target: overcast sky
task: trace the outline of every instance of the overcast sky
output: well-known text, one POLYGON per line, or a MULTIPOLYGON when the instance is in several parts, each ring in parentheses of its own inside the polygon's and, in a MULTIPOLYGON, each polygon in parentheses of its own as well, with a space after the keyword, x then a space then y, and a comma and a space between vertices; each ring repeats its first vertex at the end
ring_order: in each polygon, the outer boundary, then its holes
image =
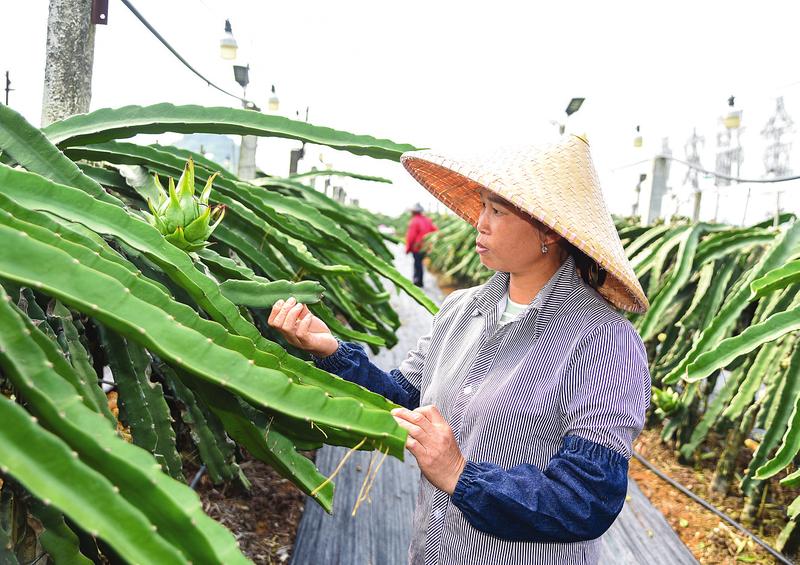
MULTIPOLYGON (((713 169, 718 120, 731 93, 744 113, 742 141, 745 157, 741 175, 758 178, 764 173, 762 129, 781 95, 791 117, 800 121, 800 73, 797 29, 800 2, 738 1, 515 2, 415 1, 395 2, 208 0, 133 0, 134 5, 191 63, 219 85, 240 94, 230 63, 219 58, 219 43, 227 17, 240 47, 237 63, 251 65, 248 96, 265 109, 270 85, 275 84, 281 103, 280 113, 292 117, 309 106, 310 122, 423 147, 462 149, 481 145, 526 143, 551 139, 571 97, 586 97, 585 105, 568 121, 568 130, 587 133, 611 211, 629 214, 639 172, 649 172, 651 165, 622 166, 652 157, 667 136, 674 155, 683 158, 683 146, 694 126, 707 139, 702 164, 713 169), (635 125, 640 124, 646 145, 638 150, 632 146, 635 125)), ((237 106, 238 102, 210 88, 181 65, 119 1, 110 0, 109 25, 97 27, 91 109, 163 102, 237 106)), ((48 2, 0 0, 0 72, 11 71, 10 104, 36 125, 40 123, 48 2)), ((322 148, 309 150, 301 171, 319 163, 320 156, 336 168, 390 177, 394 186, 342 179, 347 192, 369 208, 396 214, 416 201, 433 202, 397 163, 373 160, 322 148)), ((261 140, 257 164, 268 173, 287 174, 290 149, 300 144, 282 140, 261 140)), ((775 186, 754 186, 748 219, 754 221, 774 207, 775 186)), ((735 197, 722 199, 720 217, 740 222, 743 187, 728 190, 735 197)), ((669 182, 686 208, 691 194, 682 187, 686 169, 675 164, 669 182)), ((782 183, 782 203, 799 211, 798 183, 782 183)), ((704 198, 704 217, 713 214, 714 198, 712 190, 704 198)), ((800 171, 800 148, 795 147, 792 164, 800 171)))

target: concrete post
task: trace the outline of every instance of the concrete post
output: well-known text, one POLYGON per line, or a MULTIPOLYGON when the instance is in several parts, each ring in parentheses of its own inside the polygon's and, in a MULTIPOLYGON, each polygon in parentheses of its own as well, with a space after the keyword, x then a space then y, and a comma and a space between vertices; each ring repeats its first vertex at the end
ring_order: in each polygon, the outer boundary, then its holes
POLYGON ((242 136, 237 176, 243 180, 251 180, 256 178, 256 164, 257 136, 249 135, 242 136))
POLYGON ((91 24, 92 0, 50 0, 47 30, 46 61, 42 113, 42 127, 75 114, 88 112, 90 107, 95 31, 95 26, 91 24))
POLYGON ((652 180, 647 200, 647 206, 643 210, 642 224, 647 225, 652 224, 654 220, 660 217, 662 212, 662 201, 668 190, 667 182, 669 177, 670 159, 672 153, 668 145, 668 141, 665 137, 662 142, 662 152, 655 157, 653 167, 652 180))

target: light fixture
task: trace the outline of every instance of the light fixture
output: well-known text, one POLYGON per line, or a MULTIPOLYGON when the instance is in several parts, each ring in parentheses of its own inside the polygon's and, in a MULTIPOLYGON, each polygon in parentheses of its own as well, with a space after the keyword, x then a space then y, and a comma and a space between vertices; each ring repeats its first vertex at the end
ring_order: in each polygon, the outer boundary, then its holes
POLYGON ((228 60, 232 60, 236 58, 238 46, 236 41, 233 36, 230 21, 226 19, 225 24, 225 34, 220 41, 220 53, 222 58, 228 60))
POLYGON ((726 115, 723 120, 724 125, 728 130, 737 129, 741 126, 741 119, 742 111, 735 108, 734 104, 735 96, 730 96, 728 100, 728 111, 726 115))
POLYGON ((242 88, 246 88, 249 83, 249 63, 247 66, 235 65, 233 67, 235 80, 242 88))
POLYGON ((585 99, 586 98, 572 98, 567 106, 566 111, 567 117, 579 110, 581 106, 585 99))
POLYGON ((643 139, 641 134, 640 131, 640 127, 641 126, 637 125, 635 130, 636 132, 633 142, 633 146, 637 148, 642 147, 643 143, 643 139))
POLYGON ((277 112, 279 109, 279 100, 276 94, 274 84, 271 87, 271 95, 268 100, 268 107, 270 112, 277 112))

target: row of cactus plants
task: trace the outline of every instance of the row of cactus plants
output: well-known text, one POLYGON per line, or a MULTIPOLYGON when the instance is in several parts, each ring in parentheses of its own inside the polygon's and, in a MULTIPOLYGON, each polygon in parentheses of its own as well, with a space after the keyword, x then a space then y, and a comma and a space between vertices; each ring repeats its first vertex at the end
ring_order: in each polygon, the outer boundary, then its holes
POLYGON ((434 217, 435 224, 439 227, 438 231, 428 234, 425 238, 425 244, 429 261, 429 269, 438 275, 441 285, 467 287, 481 284, 490 278, 492 272, 481 263, 480 256, 475 252, 476 228, 452 214, 440 214, 434 217))
MULTIPOLYGON (((708 452, 718 457, 712 487, 723 494, 734 488, 746 499, 741 519, 746 522, 755 522, 769 479, 783 473, 780 485, 790 487, 800 486, 800 473, 792 470, 800 447, 800 285, 800 222, 788 214, 747 227, 736 227, 716 224, 681 222, 649 226, 628 225, 618 222, 619 232, 635 270, 652 304, 647 314, 631 317, 648 349, 654 386, 654 415, 663 418, 662 439, 673 444, 687 463, 708 452), (746 468, 737 468, 736 461, 747 444, 753 451, 746 468), (712 433, 723 440, 716 446, 710 442, 712 433)), ((787 510, 788 522, 775 543, 779 549, 797 547, 797 520, 800 513, 800 496, 787 510)))
MULTIPOLYGON (((646 344, 653 381, 653 423, 663 420, 662 439, 672 443, 687 463, 717 448, 712 436, 723 437, 712 486, 723 493, 735 487, 746 500, 742 520, 755 521, 769 479, 783 473, 780 484, 790 488, 800 485, 800 472, 794 466, 800 447, 800 224, 790 213, 747 227, 679 220, 642 227, 636 218, 618 218, 616 223, 621 240, 652 306, 645 315, 631 315, 631 319, 646 344), (748 443, 754 450, 746 469, 737 468, 735 461, 748 443)), ((483 283, 491 273, 474 260, 475 228, 453 215, 436 219, 441 231, 428 236, 431 267, 443 276, 446 284, 470 286, 483 283)), ((800 504, 800 497, 788 508, 788 522, 776 543, 781 548, 796 544, 800 504)))
POLYGON ((235 109, 163 105, 109 109, 72 117, 39 131, 8 107, 0 107, 0 341, 0 563, 29 562, 47 552, 56 562, 87 563, 102 553, 133 563, 246 563, 231 533, 203 513, 198 497, 186 483, 178 437, 186 438, 214 481, 246 480, 236 463, 242 449, 268 463, 330 512, 334 487, 300 451, 331 444, 381 451, 402 459, 405 436, 388 411, 395 406, 382 397, 318 369, 270 328, 265 320, 272 303, 291 294, 303 300, 340 338, 361 341, 374 349, 395 344, 399 318, 390 305, 385 279, 433 312, 437 306, 392 267, 391 238, 376 229, 376 219, 366 211, 338 203, 296 178, 263 177, 247 183, 201 155, 173 147, 120 141, 142 133, 193 132, 284 137, 396 162, 411 146, 235 109), (112 412, 101 382, 114 382, 120 409, 112 412), (33 518, 40 527, 25 528, 33 518))

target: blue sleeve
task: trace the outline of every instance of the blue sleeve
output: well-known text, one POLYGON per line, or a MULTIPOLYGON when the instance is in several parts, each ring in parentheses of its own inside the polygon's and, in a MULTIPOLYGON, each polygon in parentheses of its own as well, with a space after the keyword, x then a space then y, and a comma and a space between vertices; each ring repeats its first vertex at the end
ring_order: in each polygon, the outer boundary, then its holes
POLYGON ((612 524, 621 510, 626 496, 628 461, 625 456, 609 448, 577 436, 565 436, 560 450, 551 460, 544 471, 528 463, 505 470, 495 464, 468 462, 452 494, 452 501, 462 512, 466 520, 476 529, 505 540, 535 542, 574 542, 594 539, 602 535, 612 524))
POLYGON ((419 406, 420 396, 419 390, 412 385, 397 368, 387 373, 371 362, 362 346, 354 343, 340 341, 337 351, 333 354, 324 358, 313 357, 316 366, 362 386, 400 405, 412 410, 419 406))

